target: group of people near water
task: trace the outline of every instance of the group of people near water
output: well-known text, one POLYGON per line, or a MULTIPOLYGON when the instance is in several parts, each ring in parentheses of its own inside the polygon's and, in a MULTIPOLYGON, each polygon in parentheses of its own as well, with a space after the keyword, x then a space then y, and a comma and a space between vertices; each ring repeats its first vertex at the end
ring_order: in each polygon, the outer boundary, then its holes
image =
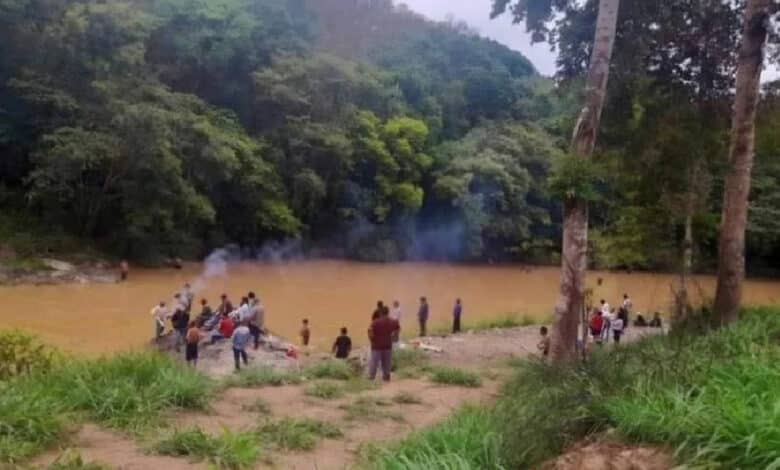
POLYGON ((196 317, 192 318, 192 311, 195 295, 191 286, 187 283, 180 292, 174 293, 170 308, 165 301, 161 301, 150 311, 154 321, 156 339, 160 339, 165 331, 166 321, 170 321, 175 340, 175 350, 180 353, 181 345, 185 345, 185 360, 193 366, 197 365, 199 345, 202 340, 207 339, 209 344, 214 344, 219 341, 232 340, 235 366, 236 370, 248 363, 247 349, 253 341, 255 349, 259 348, 262 337, 267 334, 264 326, 265 312, 264 306, 253 291, 241 298, 240 305, 236 309, 227 294, 222 294, 217 308, 213 309, 206 298, 200 300, 200 312, 196 317))
MULTIPOLYGON (((166 323, 170 322, 177 353, 184 346, 186 361, 193 366, 197 365, 200 344, 204 341, 211 345, 224 340, 232 341, 235 370, 248 363, 247 349, 253 344, 257 350, 267 333, 265 326, 265 308, 256 294, 250 291, 242 298, 237 308, 226 294, 221 294, 219 306, 213 309, 206 298, 200 299, 200 312, 195 316, 193 309, 196 294, 188 282, 182 289, 174 294, 171 302, 161 301, 150 311, 154 321, 154 336, 159 340, 165 333, 166 323)), ((393 347, 397 347, 400 336, 402 312, 400 301, 392 302, 392 309, 385 305, 383 301, 378 301, 367 332, 371 347, 369 362, 369 378, 374 379, 380 368, 383 380, 390 380, 393 347)), ((352 341, 346 327, 342 327, 332 347, 331 353, 338 359, 348 359, 352 350, 352 341)), ((417 312, 420 337, 427 336, 427 326, 430 315, 430 306, 426 297, 421 297, 417 312)), ((461 332, 461 320, 463 313, 462 299, 456 299, 452 313, 452 333, 461 332)), ((308 319, 303 319, 299 335, 302 346, 308 349, 312 334, 308 319)))
MULTIPOLYGON (((630 322, 629 317, 633 309, 633 303, 628 294, 624 294, 621 306, 616 310, 610 307, 609 303, 603 299, 600 300, 600 306, 593 308, 589 321, 589 325, 590 335, 594 343, 599 344, 608 343, 611 336, 614 343, 619 344, 624 331, 628 328, 630 322)), ((652 320, 648 323, 646 319, 639 313, 634 322, 634 326, 641 327, 653 327, 662 328, 662 322, 660 313, 656 312, 652 320)))

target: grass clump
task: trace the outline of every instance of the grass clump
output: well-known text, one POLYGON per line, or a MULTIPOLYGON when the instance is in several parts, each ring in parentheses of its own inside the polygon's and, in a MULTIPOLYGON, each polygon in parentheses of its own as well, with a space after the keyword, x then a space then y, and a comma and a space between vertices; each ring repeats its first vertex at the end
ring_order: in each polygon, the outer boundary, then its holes
POLYGON ((74 360, 60 363, 49 371, 22 376, 0 383, 0 462, 16 464, 34 455, 52 443, 57 441, 83 416, 109 427, 124 431, 137 432, 159 421, 165 412, 178 408, 205 408, 211 389, 211 380, 191 369, 182 367, 172 359, 157 353, 130 353, 97 360, 74 360))
POLYGON ((476 388, 482 386, 482 380, 478 373, 467 370, 451 367, 436 367, 431 370, 430 378, 433 382, 441 384, 476 388))
POLYGON ((258 397, 250 404, 243 405, 242 408, 245 411, 256 413, 265 414, 271 414, 271 410, 270 406, 267 401, 260 397, 258 397))
POLYGON ((228 386, 249 388, 270 386, 274 387, 278 387, 286 385, 295 385, 302 382, 302 377, 295 372, 279 370, 271 367, 261 367, 257 368, 245 368, 226 379, 226 385, 228 386))
POLYGON ((47 470, 107 470, 111 467, 95 462, 86 462, 79 453, 71 449, 67 449, 53 462, 47 467, 47 470))
POLYGON ((421 404, 423 403, 421 399, 415 395, 407 391, 403 391, 396 394, 392 399, 394 403, 407 405, 412 404, 421 404))
POLYGON ((335 399, 343 397, 345 393, 344 387, 340 384, 326 381, 312 383, 304 389, 304 394, 312 397, 329 400, 330 399, 335 399))
POLYGON ((390 409, 392 403, 382 398, 364 396, 358 398, 351 403, 343 405, 340 408, 346 412, 345 419, 349 421, 364 421, 388 419, 400 422, 404 420, 402 415, 397 411, 390 409))
POLYGON ((348 380, 356 376, 354 369, 345 361, 340 360, 329 359, 317 363, 307 368, 303 374, 307 377, 321 379, 348 380))
POLYGON ((303 419, 284 418, 279 420, 266 423, 259 428, 257 432, 262 440, 269 443, 275 447, 283 450, 302 451, 312 451, 320 440, 324 438, 335 439, 343 437, 342 431, 334 425, 324 422, 307 418, 303 419))
POLYGON ((371 467, 380 470, 473 470, 490 469, 501 470, 507 468, 502 455, 502 437, 495 427, 495 419, 491 411, 481 407, 465 407, 435 427, 414 433, 388 448, 370 451, 367 457, 371 467))
POLYGON ((220 436, 211 436, 198 427, 194 427, 183 430, 177 430, 171 435, 157 443, 154 448, 155 452, 161 455, 184 457, 189 457, 196 461, 207 460, 220 468, 237 469, 252 468, 260 455, 260 449, 257 443, 257 437, 253 433, 235 432, 225 429, 220 436))

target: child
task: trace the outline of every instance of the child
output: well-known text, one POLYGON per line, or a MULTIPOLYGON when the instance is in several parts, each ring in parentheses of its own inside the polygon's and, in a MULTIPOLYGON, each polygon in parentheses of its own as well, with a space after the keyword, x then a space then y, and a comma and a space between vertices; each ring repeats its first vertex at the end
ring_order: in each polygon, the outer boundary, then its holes
POLYGON ((545 325, 540 328, 540 333, 541 339, 537 346, 537 347, 545 358, 549 355, 550 345, 550 339, 548 335, 548 329, 545 325))
POLYGON ((311 331, 310 333, 309 323, 308 319, 303 319, 302 323, 302 327, 300 331, 301 340, 304 347, 308 347, 310 339, 311 331))
POLYGON ((240 370, 240 363, 239 359, 242 359, 245 366, 248 365, 248 357, 246 351, 246 349, 252 337, 251 333, 246 322, 241 322, 239 327, 234 330, 232 338, 235 367, 236 372, 240 370))
POLYGON ((195 321, 190 321, 188 330, 186 336, 186 350, 185 356, 187 363, 195 367, 197 366, 198 352, 198 345, 201 338, 201 333, 195 321))
POLYGON ((351 339, 347 334, 347 328, 342 326, 341 331, 341 335, 337 337, 337 338, 333 345, 332 352, 335 353, 335 357, 341 359, 347 359, 351 351, 352 344, 351 339))

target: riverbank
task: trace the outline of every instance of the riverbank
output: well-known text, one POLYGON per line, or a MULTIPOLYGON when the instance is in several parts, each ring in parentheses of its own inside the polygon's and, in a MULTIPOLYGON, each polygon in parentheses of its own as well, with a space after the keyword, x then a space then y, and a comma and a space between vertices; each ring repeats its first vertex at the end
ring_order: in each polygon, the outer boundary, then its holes
POLYGON ((597 351, 588 362, 567 368, 551 368, 534 361, 519 362, 494 405, 463 409, 449 421, 390 445, 371 460, 370 466, 379 470, 460 468, 464 470, 489 468, 600 469, 668 469, 678 465, 700 468, 770 468, 779 461, 778 433, 780 417, 776 409, 776 390, 780 389, 780 344, 780 307, 750 308, 741 320, 732 327, 702 335, 692 334, 653 337, 618 349, 597 351))
POLYGON ((61 459, 101 462, 111 468, 135 469, 162 468, 204 468, 208 462, 222 468, 255 468, 340 469, 372 456, 385 443, 433 425, 467 404, 488 406, 497 396, 502 382, 511 374, 510 361, 533 353, 537 339, 537 326, 504 330, 498 329, 423 340, 432 348, 422 349, 405 348, 396 353, 394 382, 382 385, 367 382, 360 362, 333 361, 314 354, 288 363, 287 367, 275 368, 252 361, 249 368, 238 374, 210 377, 175 360, 156 353, 124 354, 96 361, 70 360, 51 367, 50 371, 0 383, 0 421, 9 425, 0 429, 0 461, 17 466, 47 466, 61 459))

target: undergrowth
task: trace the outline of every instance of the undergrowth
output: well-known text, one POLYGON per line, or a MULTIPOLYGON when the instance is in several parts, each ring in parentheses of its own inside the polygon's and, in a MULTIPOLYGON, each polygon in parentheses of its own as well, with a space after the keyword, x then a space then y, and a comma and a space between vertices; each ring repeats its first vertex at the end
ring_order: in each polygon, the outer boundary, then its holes
POLYGON ((775 468, 780 460, 780 416, 776 398, 780 385, 780 308, 750 308, 740 321, 731 327, 703 334, 684 334, 652 337, 625 347, 596 351, 587 363, 564 367, 552 367, 537 360, 526 360, 516 363, 514 376, 506 385, 497 403, 490 409, 467 408, 443 424, 409 437, 371 458, 371 466, 380 469, 435 469, 530 468, 558 454, 567 446, 588 436, 612 430, 615 435, 629 441, 661 445, 675 450, 677 460, 692 467, 711 468, 775 468))
POLYGON ((211 387, 211 380, 191 369, 182 367, 172 359, 156 353, 130 353, 115 356, 109 359, 61 361, 49 371, 22 376, 0 383, 0 462, 17 463, 39 452, 49 445, 60 440, 70 429, 84 418, 94 421, 107 427, 129 432, 137 432, 159 422, 165 413, 177 408, 205 408, 211 387))
POLYGON ((482 380, 478 374, 468 370, 451 367, 438 366, 431 369, 430 373, 430 377, 433 382, 441 384, 476 388, 482 386, 482 380))

